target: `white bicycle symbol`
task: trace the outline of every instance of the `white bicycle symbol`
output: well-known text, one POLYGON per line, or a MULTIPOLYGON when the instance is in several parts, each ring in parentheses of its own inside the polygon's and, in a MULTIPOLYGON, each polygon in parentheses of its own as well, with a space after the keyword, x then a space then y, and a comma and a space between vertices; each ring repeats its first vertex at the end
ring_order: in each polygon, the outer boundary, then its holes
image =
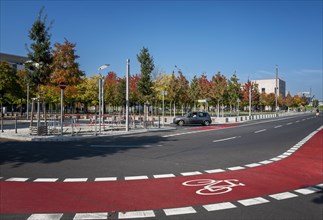
POLYGON ((192 180, 182 183, 182 185, 187 186, 204 186, 203 188, 196 191, 197 194, 202 195, 212 195, 228 193, 228 192, 232 191, 232 188, 238 186, 245 186, 245 184, 241 183, 237 183, 240 181, 235 179, 222 180, 202 179, 195 179, 197 180, 192 180))

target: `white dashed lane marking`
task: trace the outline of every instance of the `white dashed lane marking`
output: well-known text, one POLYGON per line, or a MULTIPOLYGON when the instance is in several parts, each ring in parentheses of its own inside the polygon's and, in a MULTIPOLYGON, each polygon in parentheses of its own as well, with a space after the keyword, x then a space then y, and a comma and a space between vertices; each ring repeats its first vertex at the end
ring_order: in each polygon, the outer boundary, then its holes
POLYGON ((233 204, 229 202, 222 202, 224 203, 219 203, 213 204, 203 205, 204 208, 208 211, 215 211, 229 209, 238 207, 233 204))
POLYGON ((227 169, 233 171, 240 170, 244 169, 246 168, 241 166, 237 166, 235 167, 231 167, 227 169))
POLYGON ((275 129, 278 128, 282 127, 282 125, 279 125, 274 127, 275 129))
POLYGON ((239 136, 234 136, 236 137, 231 137, 223 139, 215 140, 212 142, 220 142, 234 139, 241 137, 239 136))
POLYGON ((185 172, 180 174, 184 176, 190 176, 203 174, 202 173, 198 171, 194 171, 192 172, 185 172))
POLYGON ((57 178, 38 178, 33 181, 35 182, 55 182, 59 179, 57 178))
POLYGON ((145 210, 147 211, 140 211, 124 212, 120 212, 118 218, 119 216, 119 219, 137 218, 142 218, 155 217, 154 211, 150 210, 145 210))
POLYGON ((260 133, 266 131, 266 129, 262 129, 262 130, 255 131, 254 133, 260 133))
POLYGON ((8 181, 22 182, 28 181, 27 180, 30 178, 20 178, 12 177, 14 178, 10 178, 5 181, 8 181))
POLYGON ((116 181, 117 179, 117 177, 98 177, 100 178, 95 178, 95 181, 116 181))
POLYGON ((148 179, 148 176, 129 176, 124 178, 126 179, 124 180, 141 180, 148 179))
POLYGON ((245 206, 257 205, 260 204, 267 203, 270 201, 268 200, 267 200, 261 197, 257 197, 257 198, 246 199, 242 200, 238 200, 239 203, 245 206))
POLYGON ((283 192, 285 193, 281 193, 269 195, 269 197, 273 198, 277 200, 282 200, 291 198, 298 197, 298 195, 288 192, 283 192))
POLYGON ((100 212, 96 213, 77 213, 73 219, 73 220, 77 220, 94 219, 98 220, 101 219, 107 219, 108 217, 108 213, 106 212, 100 212))
POLYGON ((320 189, 312 187, 307 187, 307 188, 295 190, 295 192, 305 195, 306 195, 318 192, 322 190, 323 189, 320 189))
POLYGON ((223 169, 214 169, 212 170, 205 170, 206 173, 214 173, 225 172, 225 170, 223 169))
POLYGON ((33 214, 26 220, 60 220, 63 215, 62 213, 56 213, 52 214, 33 214))
POLYGON ((245 165, 245 166, 250 168, 260 166, 263 164, 256 163, 252 163, 252 164, 245 165))
POLYGON ((62 182, 86 182, 88 179, 89 178, 67 178, 62 182))
POLYGON ((164 211, 167 217, 168 216, 175 215, 190 214, 196 213, 196 210, 192 207, 184 207, 180 208, 176 208, 168 209, 164 209, 164 211))
POLYGON ((156 178, 166 178, 177 177, 173 174, 159 174, 157 175, 153 175, 155 179, 156 178))

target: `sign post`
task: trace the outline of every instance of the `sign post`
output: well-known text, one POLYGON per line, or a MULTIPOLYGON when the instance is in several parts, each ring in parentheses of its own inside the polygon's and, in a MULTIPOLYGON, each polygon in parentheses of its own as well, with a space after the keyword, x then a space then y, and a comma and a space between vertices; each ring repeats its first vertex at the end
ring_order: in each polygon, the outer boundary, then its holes
POLYGON ((63 103, 64 97, 64 91, 66 87, 66 86, 65 82, 61 82, 59 85, 59 86, 61 90, 61 135, 63 135, 63 112, 64 110, 63 105, 64 101, 63 103))

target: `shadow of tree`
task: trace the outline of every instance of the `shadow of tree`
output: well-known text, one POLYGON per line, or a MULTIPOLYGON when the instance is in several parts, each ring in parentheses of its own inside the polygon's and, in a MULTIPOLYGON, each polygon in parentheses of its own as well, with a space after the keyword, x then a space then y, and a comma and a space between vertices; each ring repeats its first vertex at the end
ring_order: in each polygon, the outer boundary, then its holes
POLYGON ((63 142, 21 142, 2 139, 0 142, 0 165, 9 164, 14 164, 13 167, 18 167, 26 163, 42 163, 47 164, 60 162, 66 160, 78 160, 82 158, 87 158, 100 156, 103 157, 114 154, 127 151, 131 149, 144 149, 148 147, 154 147, 158 145, 162 142, 169 141, 157 135, 150 135, 146 136, 136 135, 137 136, 99 137, 98 138, 79 141, 63 142))

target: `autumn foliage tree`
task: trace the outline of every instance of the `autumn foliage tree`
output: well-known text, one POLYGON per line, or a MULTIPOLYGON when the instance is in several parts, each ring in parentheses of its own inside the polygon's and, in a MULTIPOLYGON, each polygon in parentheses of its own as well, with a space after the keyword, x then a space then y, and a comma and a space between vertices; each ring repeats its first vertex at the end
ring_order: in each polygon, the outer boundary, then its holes
POLYGON ((211 86, 211 91, 210 93, 212 100, 216 101, 217 105, 218 113, 219 116, 219 108, 221 103, 223 106, 226 97, 227 87, 227 81, 226 77, 219 72, 214 76, 212 77, 211 86))
POLYGON ((51 66, 52 72, 51 77, 51 81, 50 86, 57 88, 53 90, 54 94, 59 95, 59 84, 64 81, 67 86, 64 93, 67 102, 73 104, 76 100, 79 93, 78 86, 84 79, 85 74, 79 68, 79 64, 76 60, 80 57, 76 53, 76 43, 71 43, 66 38, 64 44, 56 43, 54 45, 55 49, 52 51, 53 55, 53 62, 51 66))
POLYGON ((258 84, 257 84, 253 82, 249 81, 245 83, 242 90, 242 98, 243 96, 242 105, 244 106, 248 106, 249 104, 249 89, 251 89, 251 105, 253 106, 257 106, 259 103, 259 94, 260 96, 258 89, 258 84))
POLYGON ((208 80, 206 75, 204 72, 198 79, 199 98, 200 99, 205 99, 210 98, 211 84, 209 80, 208 80))
POLYGON ((200 93, 198 83, 198 79, 195 74, 192 80, 191 80, 189 92, 189 98, 190 96, 189 102, 193 104, 195 110, 196 107, 196 104, 198 99, 200 95, 200 93))

